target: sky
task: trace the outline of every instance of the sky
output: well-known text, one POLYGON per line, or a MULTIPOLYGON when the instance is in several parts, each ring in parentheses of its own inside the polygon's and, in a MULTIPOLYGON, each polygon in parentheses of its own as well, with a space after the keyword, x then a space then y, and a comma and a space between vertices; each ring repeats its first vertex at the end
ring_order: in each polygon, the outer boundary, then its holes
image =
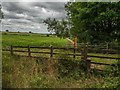
MULTIPOLYGON (((47 26, 43 23, 43 19, 44 20, 50 17, 51 18, 55 18, 59 20, 61 19, 65 19, 67 16, 64 6, 64 4, 68 2, 69 1, 76 1, 74 0, 2 0, 2 10, 5 16, 5 17, 2 21, 2 31, 6 31, 7 30, 15 32, 28 32, 30 31, 36 33, 49 33, 47 29, 47 26)), ((89 1, 87 0, 77 0, 80 1, 89 1)), ((112 0, 111 1, 118 1, 120 0, 112 0)), ((100 1, 105 1, 107 0, 99 0, 100 1)), ((91 1, 95 1, 97 0, 93 0, 91 1)), ((106 1, 110 1, 110 0, 108 0, 106 1)))
POLYGON ((65 19, 67 17, 66 12, 64 6, 64 4, 67 2, 34 2, 31 0, 27 1, 29 0, 22 0, 18 2, 2 2, 2 12, 3 12, 5 16, 3 20, 2 21, 2 31, 9 30, 9 31, 18 32, 18 31, 21 32, 28 32, 30 31, 36 33, 50 33, 47 30, 47 26, 43 23, 43 19, 44 20, 50 17, 51 18, 55 18, 59 20, 61 19, 65 19))

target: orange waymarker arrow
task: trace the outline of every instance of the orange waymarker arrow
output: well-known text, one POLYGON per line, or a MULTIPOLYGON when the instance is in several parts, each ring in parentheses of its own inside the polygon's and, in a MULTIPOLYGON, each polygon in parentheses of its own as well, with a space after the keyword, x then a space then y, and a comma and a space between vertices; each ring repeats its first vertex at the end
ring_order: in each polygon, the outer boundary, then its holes
POLYGON ((74 40, 74 48, 77 48, 77 37, 75 35, 74 40))

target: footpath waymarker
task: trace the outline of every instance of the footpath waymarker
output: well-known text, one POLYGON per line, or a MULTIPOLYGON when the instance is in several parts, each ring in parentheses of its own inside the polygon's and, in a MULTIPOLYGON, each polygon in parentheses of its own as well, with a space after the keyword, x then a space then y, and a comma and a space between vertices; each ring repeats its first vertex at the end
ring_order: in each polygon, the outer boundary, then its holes
POLYGON ((77 46, 77 37, 75 35, 74 40, 74 54, 73 58, 75 58, 75 54, 77 46))
POLYGON ((74 40, 74 48, 77 48, 77 37, 75 35, 74 40))

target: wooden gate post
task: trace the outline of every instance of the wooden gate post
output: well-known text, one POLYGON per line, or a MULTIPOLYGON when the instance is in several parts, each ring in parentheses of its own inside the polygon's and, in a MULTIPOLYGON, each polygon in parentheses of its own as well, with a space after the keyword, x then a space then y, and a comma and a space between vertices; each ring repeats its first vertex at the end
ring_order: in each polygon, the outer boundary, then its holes
POLYGON ((28 54, 29 58, 31 55, 30 50, 30 46, 28 44, 28 54))
POLYGON ((10 50, 12 56, 13 54, 13 46, 11 44, 10 50))

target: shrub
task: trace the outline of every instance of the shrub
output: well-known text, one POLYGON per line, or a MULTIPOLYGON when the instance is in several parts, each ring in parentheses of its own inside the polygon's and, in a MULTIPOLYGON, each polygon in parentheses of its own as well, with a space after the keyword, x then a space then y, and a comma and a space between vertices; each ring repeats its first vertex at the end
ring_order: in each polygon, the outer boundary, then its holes
POLYGON ((49 34, 47 34, 47 37, 49 37, 49 34))
POLYGON ((107 71, 106 74, 109 75, 117 77, 120 76, 120 62, 119 59, 117 63, 112 65, 112 66, 106 68, 107 71))
POLYGON ((32 33, 30 30, 29 33, 32 33))
POLYGON ((67 55, 66 54, 65 52, 64 54, 60 55, 58 61, 58 71, 60 76, 63 77, 70 77, 71 79, 71 77, 77 80, 78 78, 79 80, 80 76, 84 74, 86 70, 86 67, 84 61, 82 64, 82 61, 79 61, 72 58, 67 55))
POLYGON ((60 76, 65 77, 63 76, 68 76, 69 74, 75 70, 76 63, 69 57, 65 54, 64 54, 60 55, 60 56, 58 60, 58 71, 60 75, 60 76))
POLYGON ((6 32, 9 32, 9 30, 6 30, 6 32))
POLYGON ((5 32, 1 34, 6 35, 8 34, 5 32))

